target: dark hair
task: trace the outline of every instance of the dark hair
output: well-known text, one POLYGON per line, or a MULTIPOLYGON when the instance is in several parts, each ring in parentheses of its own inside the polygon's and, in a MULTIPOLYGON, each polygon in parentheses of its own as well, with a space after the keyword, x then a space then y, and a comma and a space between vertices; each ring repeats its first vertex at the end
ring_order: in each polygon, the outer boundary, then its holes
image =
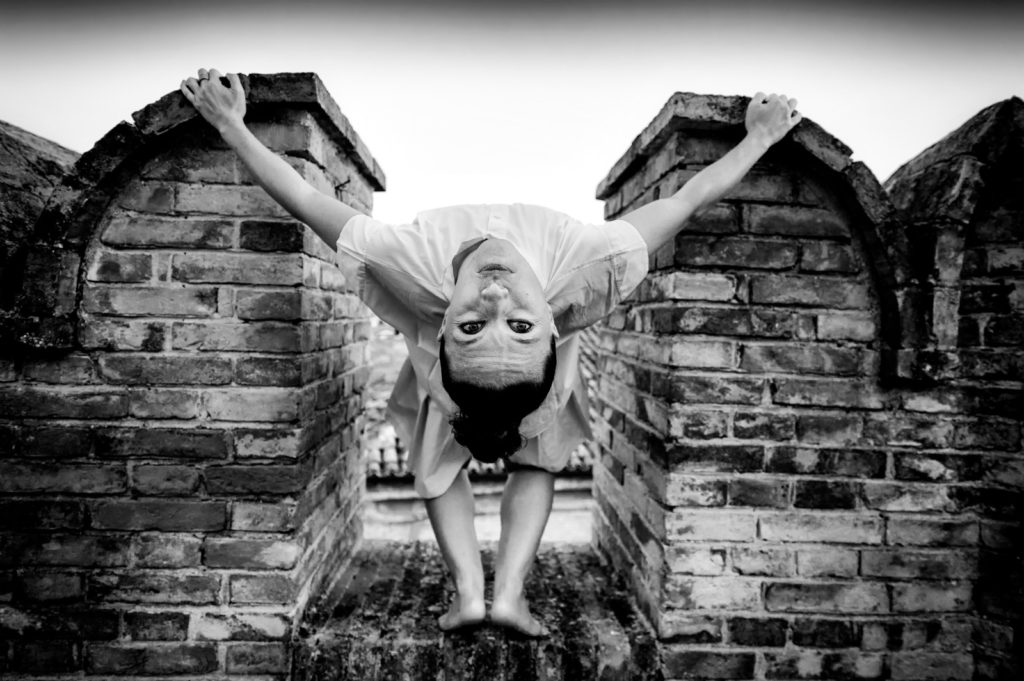
POLYGON ((454 380, 450 374, 443 336, 440 341, 440 364, 442 384, 460 410, 449 419, 456 441, 469 449, 474 458, 487 464, 509 457, 526 444, 519 432, 520 421, 539 406, 545 399, 553 382, 556 368, 555 339, 552 335, 550 351, 546 359, 541 381, 523 381, 500 387, 481 386, 462 380, 454 380))

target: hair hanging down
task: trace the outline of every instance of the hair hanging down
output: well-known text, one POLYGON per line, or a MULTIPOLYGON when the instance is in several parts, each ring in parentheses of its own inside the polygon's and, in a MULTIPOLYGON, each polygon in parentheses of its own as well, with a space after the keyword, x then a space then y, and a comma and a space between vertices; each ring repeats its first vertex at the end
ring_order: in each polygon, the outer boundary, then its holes
POLYGON ((522 419, 537 408, 545 399, 553 382, 556 368, 555 340, 552 336, 550 352, 546 360, 542 379, 538 382, 525 381, 498 388, 480 386, 469 382, 454 380, 450 375, 443 337, 440 342, 440 356, 442 384, 460 410, 450 420, 455 440, 469 449, 475 459, 485 463, 493 463, 499 459, 506 459, 525 446, 525 439, 519 434, 519 427, 522 419))

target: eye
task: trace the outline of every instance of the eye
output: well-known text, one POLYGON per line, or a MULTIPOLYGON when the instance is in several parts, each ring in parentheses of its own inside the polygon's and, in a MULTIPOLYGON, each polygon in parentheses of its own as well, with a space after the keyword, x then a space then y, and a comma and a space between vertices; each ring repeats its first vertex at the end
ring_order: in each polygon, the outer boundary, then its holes
POLYGON ((508 323, 510 328, 516 333, 522 334, 523 333, 527 333, 534 328, 534 324, 526 321, 518 320, 510 320, 508 323))
POLYGON ((474 335, 480 332, 484 326, 483 322, 476 321, 472 322, 465 322, 459 325, 459 329, 464 333, 470 335, 474 335))

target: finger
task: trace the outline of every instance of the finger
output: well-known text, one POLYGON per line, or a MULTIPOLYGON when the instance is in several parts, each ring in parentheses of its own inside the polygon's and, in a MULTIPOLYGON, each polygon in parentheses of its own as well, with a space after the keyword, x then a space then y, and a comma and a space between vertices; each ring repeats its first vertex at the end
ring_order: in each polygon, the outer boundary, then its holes
POLYGON ((793 98, 789 98, 791 99, 788 99, 788 104, 791 110, 795 110, 797 106, 797 99, 793 98))
POLYGON ((229 73, 227 77, 230 83, 231 88, 241 93, 242 89, 241 83, 237 73, 229 73))
POLYGON ((180 89, 182 93, 189 102, 194 105, 195 103, 195 97, 191 90, 187 87, 187 83, 183 80, 180 85, 180 89))
POLYGON ((197 72, 198 73, 198 77, 201 79, 209 77, 207 69, 200 68, 197 72))
POLYGON ((752 101, 760 103, 764 103, 766 100, 766 96, 764 92, 759 91, 753 96, 752 101))
POLYGON ((193 95, 197 93, 199 89, 199 85, 198 81, 194 78, 190 77, 184 81, 185 86, 191 91, 193 95))
POLYGON ((217 69, 212 69, 208 71, 208 75, 212 82, 218 83, 219 86, 227 87, 223 80, 222 75, 217 69))
POLYGON ((802 115, 800 112, 794 111, 791 116, 790 120, 793 126, 797 125, 802 119, 802 115))

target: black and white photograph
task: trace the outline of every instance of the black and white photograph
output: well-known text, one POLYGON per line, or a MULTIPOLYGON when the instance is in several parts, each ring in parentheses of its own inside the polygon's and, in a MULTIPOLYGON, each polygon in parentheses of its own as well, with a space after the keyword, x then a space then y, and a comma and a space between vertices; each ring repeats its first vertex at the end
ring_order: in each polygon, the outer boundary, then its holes
POLYGON ((1021 681, 1024 667, 1024 4, 1007 2, 603 1, 164 1, 0 2, 0 680, 19 681, 1021 681))

